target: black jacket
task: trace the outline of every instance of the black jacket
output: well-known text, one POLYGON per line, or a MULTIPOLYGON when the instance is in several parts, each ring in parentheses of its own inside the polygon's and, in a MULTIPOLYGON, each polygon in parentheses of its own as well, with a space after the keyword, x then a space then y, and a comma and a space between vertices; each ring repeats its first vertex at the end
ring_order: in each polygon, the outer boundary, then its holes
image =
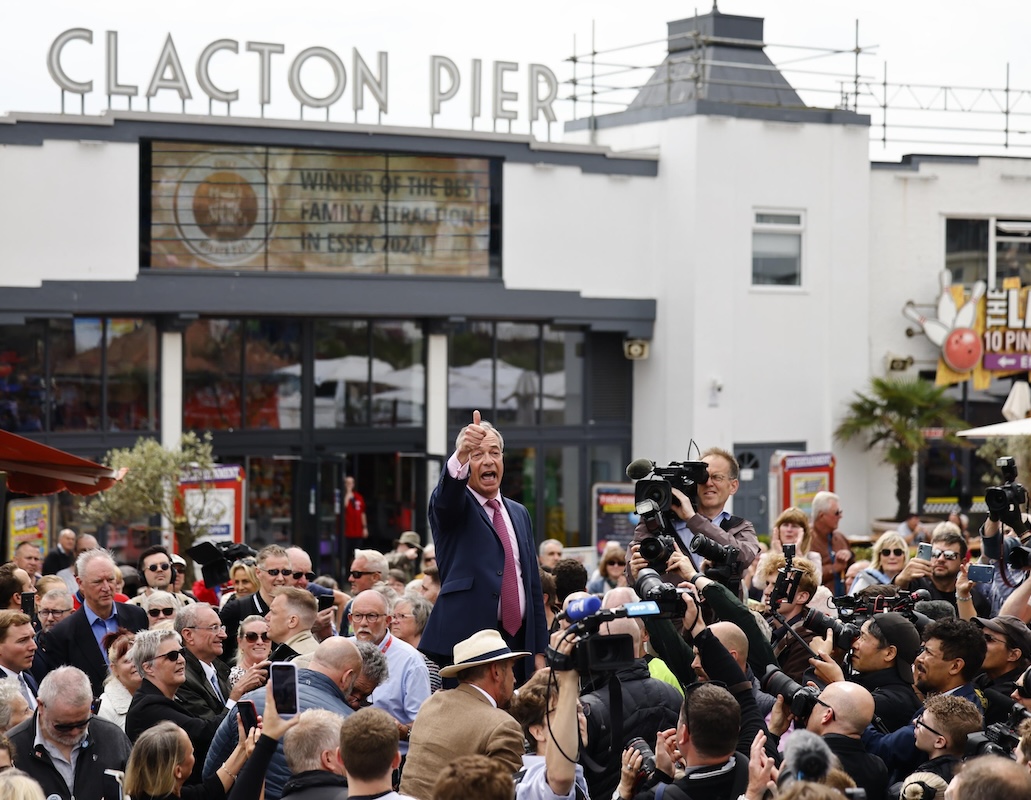
POLYGON ((42 746, 34 748, 37 714, 32 716, 7 732, 17 754, 16 767, 24 771, 41 785, 45 796, 70 800, 73 793, 76 800, 98 800, 117 796, 117 785, 113 778, 104 774, 107 769, 124 770, 131 748, 130 741, 117 725, 96 717, 90 721, 87 735, 77 761, 72 794, 68 790, 67 785, 54 765, 49 754, 42 746))
POLYGON ((623 728, 620 740, 615 743, 613 755, 608 753, 612 739, 610 697, 607 686, 581 696, 581 703, 590 709, 587 718, 588 735, 585 752, 603 767, 601 773, 586 768, 585 775, 591 796, 595 798, 609 798, 619 783, 620 759, 625 743, 632 738, 642 737, 654 751, 657 732, 676 727, 683 699, 678 691, 667 683, 651 678, 645 659, 637 659, 631 668, 617 672, 623 701, 623 728))
POLYGON ((858 673, 850 679, 870 691, 875 701, 875 714, 881 721, 889 733, 909 724, 920 705, 912 686, 901 678, 895 667, 865 673, 858 673))
POLYGON ((347 796, 347 778, 324 770, 312 770, 295 774, 284 786, 281 800, 338 800, 347 796))
MULTIPOLYGON (((665 800, 682 800, 686 797, 692 800, 736 800, 746 790, 748 782, 748 759, 740 753, 735 753, 724 766, 690 768, 685 776, 667 785, 664 795, 665 800)), ((636 795, 634 800, 652 800, 655 796, 655 788, 650 788, 636 795)))
MULTIPOLYGON (((51 670, 68 665, 77 667, 87 674, 90 680, 94 697, 99 697, 103 692, 103 683, 110 671, 86 617, 84 607, 80 607, 77 611, 57 624, 50 632, 40 637, 39 648, 35 654, 32 671, 37 681, 41 681, 51 670)), ((147 629, 149 624, 146 612, 133 604, 114 603, 119 626, 134 632, 147 629)))
POLYGON ((869 754, 860 740, 837 734, 824 734, 822 738, 834 755, 838 757, 844 771, 851 776, 859 788, 865 789, 869 800, 874 800, 885 797, 888 784, 888 772, 884 763, 879 757, 869 754))
MULTIPOLYGON (((175 700, 170 700, 152 683, 145 677, 134 695, 125 719, 125 732, 134 743, 141 733, 158 722, 167 720, 172 722, 186 732, 194 746, 196 763, 203 765, 214 734, 228 711, 224 707, 220 714, 207 719, 199 718, 188 713, 182 705, 175 700)), ((196 768, 189 782, 195 783, 200 781, 201 769, 196 768)))
MULTIPOLYGON (((225 701, 218 699, 199 660, 187 649, 185 653, 186 669, 186 680, 176 693, 176 699, 186 712, 193 716, 204 719, 222 715, 225 709, 225 701)), ((230 689, 228 683, 229 667, 217 658, 213 664, 224 699, 228 698, 230 689)))
POLYGON ((986 727, 994 723, 1005 722, 1010 715, 1014 702, 1010 696, 1016 688, 1016 680, 1021 677, 1026 668, 1021 667, 1004 674, 995 679, 991 679, 984 673, 979 674, 973 681, 974 687, 982 691, 985 696, 987 703, 984 719, 986 727))

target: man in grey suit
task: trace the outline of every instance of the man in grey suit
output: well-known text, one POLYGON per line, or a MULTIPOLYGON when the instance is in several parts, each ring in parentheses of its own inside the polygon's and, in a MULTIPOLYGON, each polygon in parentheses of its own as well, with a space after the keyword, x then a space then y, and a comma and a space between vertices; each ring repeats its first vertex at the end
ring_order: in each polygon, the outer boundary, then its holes
POLYGON ((513 695, 515 686, 514 663, 530 653, 510 650, 498 630, 482 630, 454 647, 454 664, 441 669, 441 676, 447 678, 458 677, 459 685, 455 690, 436 692, 423 704, 411 728, 409 753, 402 773, 401 792, 414 797, 430 797, 437 778, 454 759, 466 755, 485 755, 501 763, 513 774, 521 768, 524 748, 521 725, 505 710, 513 695))
POLYGON ((231 707, 248 692, 263 685, 267 679, 267 669, 261 664, 249 668, 231 690, 228 683, 229 668, 221 659, 226 632, 216 611, 208 604, 192 603, 179 609, 174 624, 176 632, 182 637, 186 663, 186 680, 176 693, 177 700, 191 715, 205 719, 219 716, 224 708, 231 707))

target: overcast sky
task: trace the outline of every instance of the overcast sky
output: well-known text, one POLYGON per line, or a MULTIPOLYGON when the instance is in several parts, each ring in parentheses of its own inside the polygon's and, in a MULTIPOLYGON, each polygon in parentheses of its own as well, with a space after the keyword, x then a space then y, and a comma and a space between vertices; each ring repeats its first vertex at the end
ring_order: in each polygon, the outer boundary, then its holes
MULTIPOLYGON (((329 113, 334 122, 354 121, 350 90, 352 48, 376 71, 378 50, 389 52, 389 108, 384 124, 429 126, 430 56, 449 56, 462 72, 462 87, 437 120, 438 127, 467 129, 472 58, 484 61, 481 130, 491 129, 491 61, 518 62, 518 75, 507 78, 506 88, 519 92, 513 133, 526 133, 528 64, 545 64, 563 81, 572 76, 568 56, 589 51, 592 31, 599 50, 664 39, 668 21, 707 12, 712 6, 662 0, 639 0, 635 3, 604 0, 522 0, 518 3, 454 0, 384 0, 377 2, 234 0, 177 0, 174 4, 117 0, 38 0, 34 3, 6 4, 4 25, 0 26, 0 111, 60 111, 60 91, 47 73, 46 54, 55 37, 68 28, 91 28, 94 42, 73 41, 65 49, 61 64, 72 79, 95 82, 86 100, 86 113, 100 113, 105 107, 105 30, 118 31, 118 81, 140 87, 133 108, 143 110, 145 93, 167 35, 171 34, 195 99, 187 103, 188 113, 208 113, 208 103, 195 77, 196 60, 207 43, 223 38, 239 40, 241 53, 219 52, 211 62, 211 76, 225 89, 240 89, 233 116, 258 116, 258 56, 243 51, 247 41, 280 43, 286 52, 272 60, 272 102, 266 116, 296 120, 299 108, 286 83, 290 61, 305 48, 322 45, 340 55, 348 71, 348 91, 329 113)), ((967 0, 733 0, 722 0, 721 12, 766 17, 765 39, 768 43, 851 49, 858 18, 861 44, 874 54, 861 58, 861 73, 879 82, 887 62, 890 81, 1003 88, 1009 61, 1011 86, 1031 89, 1031 3, 1024 0, 985 0, 976 6, 967 0)), ((301 76, 313 95, 328 85, 329 69, 317 59, 309 62, 301 76)), ((807 60, 796 67, 849 74, 854 64, 851 57, 807 60)), ((641 65, 661 60, 663 46, 620 51, 617 58, 641 65)), ((152 104, 153 110, 180 111, 176 93, 162 90, 152 104)), ((788 74, 794 84, 834 86, 824 77, 788 74)), ((810 53, 772 48, 767 50, 777 63, 810 53)), ((375 122, 375 102, 369 95, 359 121, 375 122)), ((561 121, 572 116, 569 102, 554 105, 561 121)), ((307 110, 307 119, 325 119, 325 111, 307 110)), ((546 139, 548 130, 539 122, 534 135, 546 139)), ((554 125, 550 138, 561 141, 561 125, 554 125)), ((1031 99, 1015 93, 1010 101, 1021 100, 1031 109, 1031 99)), ((911 145, 901 151, 925 151, 932 148, 911 145)), ((115 98, 114 107, 125 108, 126 98, 115 98)), ((68 108, 78 110, 77 97, 68 99, 68 108)), ((215 114, 225 114, 225 105, 215 104, 215 114)), ((873 147, 874 158, 886 152, 873 147)))

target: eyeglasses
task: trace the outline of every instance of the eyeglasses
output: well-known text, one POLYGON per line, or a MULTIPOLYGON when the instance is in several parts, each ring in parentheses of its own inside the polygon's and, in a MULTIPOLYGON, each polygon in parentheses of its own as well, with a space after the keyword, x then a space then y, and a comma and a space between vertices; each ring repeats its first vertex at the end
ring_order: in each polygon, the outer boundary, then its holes
POLYGON ((169 617, 174 616, 177 610, 173 608, 154 608, 147 611, 152 618, 156 619, 162 616, 169 617))
POLYGON ((273 577, 277 577, 281 575, 284 577, 289 577, 292 575, 292 571, 288 569, 266 569, 263 567, 259 567, 260 570, 264 572, 273 577))
POLYGON ((267 632, 248 632, 241 635, 248 643, 256 643, 259 638, 264 642, 268 642, 270 637, 267 632))
POLYGON ((87 727, 92 719, 92 715, 85 720, 69 723, 52 723, 52 727, 56 730, 62 732, 69 732, 87 727))
POLYGON ((883 548, 880 552, 881 557, 887 557, 893 555, 899 557, 905 555, 905 550, 898 548, 891 549, 887 548, 883 548))
POLYGON ((948 561, 957 561, 960 557, 960 553, 953 551, 946 551, 938 549, 934 549, 931 553, 931 561, 940 558, 944 558, 948 561))
POLYGON ((923 715, 922 714, 914 720, 914 725, 918 725, 924 728, 928 731, 937 736, 941 736, 944 738, 948 738, 942 733, 932 728, 925 723, 923 719, 923 715))
POLYGON ((73 609, 69 608, 65 609, 38 609, 38 616, 58 616, 69 612, 73 609))
POLYGON ((984 638, 985 638, 986 643, 998 643, 1010 649, 1009 641, 1005 639, 997 639, 986 633, 984 638))
POLYGON ((357 579, 363 576, 368 575, 381 574, 377 571, 367 571, 351 570, 349 574, 351 579, 357 579))
POLYGON ((373 623, 386 616, 385 614, 371 613, 367 614, 357 613, 351 613, 350 618, 354 621, 359 622, 366 621, 373 623))
POLYGON ((185 658, 186 649, 178 649, 163 654, 155 655, 146 661, 153 661, 163 658, 173 663, 177 662, 181 658, 185 658))
POLYGON ((306 577, 309 582, 313 582, 317 576, 312 572, 302 572, 298 571, 291 574, 294 579, 299 581, 302 577, 306 577))
POLYGON ((189 629, 205 631, 212 633, 222 632, 226 631, 226 625, 214 624, 216 625, 202 626, 184 626, 184 629, 189 629))
POLYGON ((160 572, 168 571, 171 566, 170 562, 165 562, 158 564, 152 564, 147 566, 147 570, 151 572, 155 572, 162 571, 160 572))

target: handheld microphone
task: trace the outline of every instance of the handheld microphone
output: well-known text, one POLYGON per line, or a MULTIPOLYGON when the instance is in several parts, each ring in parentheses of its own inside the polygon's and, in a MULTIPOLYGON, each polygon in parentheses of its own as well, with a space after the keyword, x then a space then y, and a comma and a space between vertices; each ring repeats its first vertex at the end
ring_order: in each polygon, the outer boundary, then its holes
POLYGON ((625 472, 628 478, 635 481, 645 478, 654 471, 654 462, 648 459, 636 459, 627 466, 625 472))
POLYGON ((595 613, 601 609, 602 602, 599 597, 593 595, 586 597, 571 601, 565 609, 563 613, 565 618, 573 622, 578 622, 595 613))

